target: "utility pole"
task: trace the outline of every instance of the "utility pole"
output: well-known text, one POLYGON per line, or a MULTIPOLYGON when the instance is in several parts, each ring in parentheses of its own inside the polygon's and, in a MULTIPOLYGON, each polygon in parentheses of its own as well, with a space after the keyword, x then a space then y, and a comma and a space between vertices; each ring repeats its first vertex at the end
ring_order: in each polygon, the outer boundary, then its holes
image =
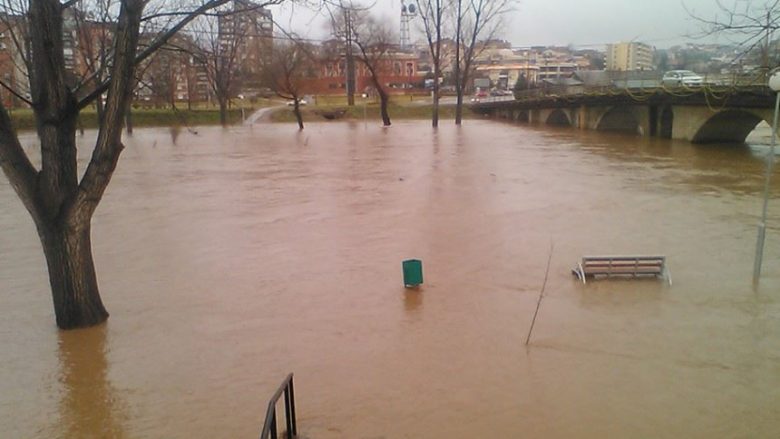
POLYGON ((346 38, 346 85, 348 106, 354 106, 355 82, 355 66, 353 54, 353 28, 351 17, 351 12, 349 8, 345 8, 344 11, 345 16, 346 38))

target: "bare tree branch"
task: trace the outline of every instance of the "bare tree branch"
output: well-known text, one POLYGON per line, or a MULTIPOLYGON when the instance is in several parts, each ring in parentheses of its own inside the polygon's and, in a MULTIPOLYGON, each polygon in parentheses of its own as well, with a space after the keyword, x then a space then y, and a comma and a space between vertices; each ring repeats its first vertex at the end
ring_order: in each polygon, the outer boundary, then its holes
POLYGON ((36 222, 40 220, 40 208, 37 204, 35 194, 37 190, 37 171, 25 153, 19 141, 7 110, 0 100, 0 166, 19 197, 36 222))
POLYGON ((64 9, 70 8, 72 6, 82 0, 69 0, 64 3, 61 4, 61 8, 64 9))
MULTIPOLYGON (((199 7, 191 11, 178 22, 167 30, 156 37, 155 40, 137 55, 134 61, 135 66, 142 62, 166 43, 174 35, 185 27, 199 16, 223 5, 232 0, 208 0, 199 7)), ((109 88, 111 77, 98 86, 91 92, 79 100, 76 108, 83 109, 109 88)), ((257 4, 260 7, 282 3, 285 0, 268 0, 257 4)))
POLYGON ((726 5, 722 0, 715 0, 714 16, 710 18, 703 16, 683 3, 685 9, 689 16, 700 24, 702 28, 698 34, 691 35, 695 38, 700 38, 712 36, 722 36, 728 38, 740 36, 740 40, 735 42, 741 53, 737 58, 742 58, 757 48, 761 50, 762 66, 766 71, 778 64, 778 60, 770 60, 769 53, 769 47, 774 32, 780 29, 780 0, 757 2, 734 2, 726 5), (743 10, 739 8, 740 4, 744 6, 743 10))
POLYGON ((29 100, 20 94, 14 89, 10 86, 4 81, 0 79, 0 86, 10 92, 13 96, 22 101, 31 107, 33 106, 33 102, 29 100))

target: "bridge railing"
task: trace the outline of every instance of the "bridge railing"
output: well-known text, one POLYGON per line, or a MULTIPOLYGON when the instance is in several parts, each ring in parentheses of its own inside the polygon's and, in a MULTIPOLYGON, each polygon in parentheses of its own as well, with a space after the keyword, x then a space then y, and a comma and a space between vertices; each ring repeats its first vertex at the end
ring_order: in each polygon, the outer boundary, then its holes
MULTIPOLYGON (((607 84, 591 85, 584 83, 556 84, 544 84, 538 87, 514 91, 514 100, 534 100, 558 97, 626 95, 635 95, 639 96, 658 92, 676 95, 685 95, 702 92, 721 93, 749 88, 765 88, 767 83, 765 71, 748 74, 717 74, 703 75, 703 85, 699 86, 672 85, 664 84, 660 77, 656 78, 648 77, 629 79, 621 79, 616 76, 607 84)), ((496 102, 506 100, 506 97, 482 98, 478 102, 496 102)))
POLYGON ((260 439, 277 439, 278 434, 277 429, 277 425, 276 406, 280 398, 284 395, 285 407, 286 434, 288 439, 291 439, 297 435, 297 427, 295 409, 295 405, 293 381, 293 375, 291 372, 283 381, 269 401, 267 409, 263 428, 260 435, 260 439))

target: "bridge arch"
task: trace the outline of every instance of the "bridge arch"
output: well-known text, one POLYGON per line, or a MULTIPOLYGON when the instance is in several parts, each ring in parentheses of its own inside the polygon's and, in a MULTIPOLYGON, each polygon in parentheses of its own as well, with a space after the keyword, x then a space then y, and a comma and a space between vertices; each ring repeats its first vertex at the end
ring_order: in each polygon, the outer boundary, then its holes
POLYGON ((515 121, 526 123, 530 122, 530 115, 528 110, 520 110, 515 113, 515 121))
POLYGON ((763 119, 763 118, 749 111, 729 109, 715 114, 703 123, 691 140, 694 143, 706 143, 727 142, 742 143, 750 133, 763 119))
POLYGON ((560 126, 572 126, 572 122, 568 114, 562 109, 554 109, 547 118, 546 123, 547 125, 560 126))
POLYGON ((671 139, 673 135, 674 116, 674 112, 671 106, 666 106, 661 110, 661 114, 659 124, 658 136, 662 138, 671 139))
POLYGON ((597 122, 596 127, 597 131, 608 131, 635 134, 640 132, 641 126, 638 118, 634 113, 631 108, 622 106, 615 106, 606 111, 597 122))

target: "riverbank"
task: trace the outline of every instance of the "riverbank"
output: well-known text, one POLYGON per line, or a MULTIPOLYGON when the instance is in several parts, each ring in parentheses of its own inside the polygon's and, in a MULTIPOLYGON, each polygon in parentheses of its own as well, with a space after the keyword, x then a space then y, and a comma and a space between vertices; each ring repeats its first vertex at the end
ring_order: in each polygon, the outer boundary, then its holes
MULTIPOLYGON (((138 108, 132 110, 132 122, 134 127, 193 126, 220 125, 219 112, 218 108, 175 109, 167 108, 138 108)), ((339 101, 327 102, 321 105, 308 105, 301 108, 305 123, 328 120, 335 113, 338 120, 358 120, 365 119, 377 120, 381 119, 379 103, 361 104, 350 107, 339 101)), ((243 122, 259 109, 268 108, 268 113, 261 118, 265 121, 284 123, 296 122, 291 106, 268 107, 279 102, 270 101, 258 105, 229 109, 228 114, 228 124, 235 125, 243 122)), ((403 105, 391 103, 389 109, 391 120, 403 120, 426 119, 431 118, 432 104, 425 102, 414 101, 403 105)), ((32 110, 26 109, 10 110, 10 115, 15 127, 19 131, 28 131, 35 129, 35 122, 32 110)), ((79 119, 79 128, 93 129, 98 127, 97 113, 92 108, 81 112, 79 119)), ((440 110, 440 119, 455 119, 455 109, 454 105, 442 104, 440 110)), ((468 107, 464 107, 463 118, 474 118, 479 116, 471 112, 468 107)))
MULTIPOLYGON (((220 124, 219 110, 217 108, 179 109, 164 108, 160 109, 140 109, 133 109, 131 114, 133 127, 142 127, 181 126, 208 125, 216 125, 220 124)), ((36 126, 32 110, 24 109, 11 111, 10 115, 15 127, 19 131, 33 130, 36 126)), ((228 124, 238 124, 261 106, 253 107, 235 108, 228 110, 228 124)), ((83 110, 79 117, 79 127, 86 129, 97 128, 98 124, 97 113, 93 110, 83 110)))
MULTIPOLYGON (((364 119, 377 120, 381 119, 379 103, 369 103, 364 106, 361 102, 355 105, 351 107, 344 105, 327 105, 305 106, 301 107, 304 122, 312 122, 331 120, 335 114, 337 120, 360 120, 364 119)), ((401 105, 390 103, 388 109, 391 120, 403 120, 426 119, 431 118, 432 105, 428 103, 416 103, 401 105)), ((291 106, 277 109, 270 116, 270 121, 282 123, 295 122, 296 120, 291 106)), ((440 119, 455 119, 455 105, 440 105, 440 119)), ((476 118, 480 116, 472 112, 468 107, 464 105, 463 118, 476 118)))

